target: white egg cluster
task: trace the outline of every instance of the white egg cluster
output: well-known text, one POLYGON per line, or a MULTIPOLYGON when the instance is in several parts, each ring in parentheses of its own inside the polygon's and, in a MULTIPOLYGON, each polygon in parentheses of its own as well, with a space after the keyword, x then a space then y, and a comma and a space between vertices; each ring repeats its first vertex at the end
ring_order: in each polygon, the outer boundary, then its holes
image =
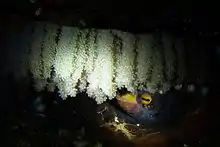
POLYGON ((75 69, 76 65, 75 61, 76 59, 76 54, 78 50, 77 47, 77 36, 80 32, 78 29, 69 27, 62 27, 58 45, 55 59, 54 64, 55 76, 54 80, 56 84, 59 89, 60 95, 64 98, 65 98, 69 95, 70 96, 76 96, 76 85, 77 79, 74 78, 73 75, 75 71, 72 69, 75 69))
POLYGON ((32 38, 32 41, 30 47, 30 55, 28 59, 30 63, 29 66, 30 72, 32 73, 34 80, 35 78, 35 83, 34 87, 35 87, 37 91, 40 91, 44 89, 46 85, 46 79, 43 79, 42 75, 43 73, 42 53, 42 47, 45 33, 44 30, 45 25, 46 24, 37 22, 36 24, 35 22, 34 30, 32 38))
POLYGON ((162 33, 162 40, 164 47, 164 55, 166 62, 166 75, 168 80, 171 80, 173 78, 173 74, 175 71, 174 65, 175 63, 175 58, 176 58, 174 53, 172 49, 173 48, 174 48, 173 44, 173 40, 172 36, 170 36, 164 33, 162 33))
MULTIPOLYGON (((95 99, 98 104, 102 104, 105 100, 115 98, 117 89, 125 88, 129 91, 134 92, 137 90, 147 90, 153 93, 162 91, 165 92, 174 84, 170 80, 173 78, 175 70, 174 65, 176 58, 182 58, 181 53, 183 49, 179 40, 176 44, 176 47, 181 48, 176 57, 173 50, 172 44, 174 44, 172 38, 164 33, 162 35, 162 39, 157 35, 153 34, 141 35, 135 35, 125 32, 114 30, 81 29, 72 27, 62 26, 61 28, 56 25, 48 23, 43 23, 37 22, 35 24, 31 43, 25 63, 29 65, 28 70, 30 71, 35 82, 35 88, 40 91, 46 88, 50 91, 54 91, 56 86, 59 90, 60 96, 65 99, 69 96, 75 97, 77 93, 85 91, 91 97, 95 99), (162 43, 159 42, 160 38, 162 43)), ((184 62, 178 62, 179 77, 184 67, 184 62)))
POLYGON ((139 42, 137 48, 138 53, 137 58, 137 63, 138 61, 137 68, 137 83, 139 83, 138 89, 143 90, 148 90, 145 88, 149 87, 149 83, 146 83, 146 82, 150 77, 149 78, 149 73, 152 69, 152 61, 154 53, 155 53, 153 49, 153 36, 151 35, 140 35, 139 38, 139 42))
POLYGON ((183 39, 177 38, 175 42, 175 46, 174 44, 177 53, 176 58, 178 59, 177 63, 178 62, 177 68, 178 66, 177 72, 178 76, 177 83, 181 83, 185 76, 186 76, 187 72, 185 63, 186 55, 184 51, 184 44, 183 39))
POLYGON ((135 37, 131 34, 125 32, 115 31, 115 33, 121 40, 122 45, 121 48, 117 49, 119 50, 116 56, 117 56, 116 73, 116 79, 115 77, 116 84, 118 89, 125 87, 130 91, 134 92, 135 89, 133 81, 134 81, 134 68, 135 50, 134 52, 135 44, 135 37))
POLYGON ((51 67, 53 66, 55 58, 57 47, 55 40, 56 39, 58 26, 49 23, 45 25, 45 33, 43 43, 42 49, 43 47, 42 54, 42 62, 47 64, 43 64, 43 79, 50 79, 51 71, 51 67))
POLYGON ((102 30, 98 30, 97 35, 96 43, 97 43, 95 51, 95 56, 94 68, 92 72, 90 71, 88 79, 89 86, 88 87, 88 92, 89 96, 97 98, 96 99, 97 103, 101 103, 106 100, 108 95, 109 100, 116 96, 115 95, 116 90, 114 87, 112 79, 113 79, 113 68, 112 52, 113 36, 111 35, 109 31, 102 30))
POLYGON ((163 86, 164 80, 164 72, 163 74, 164 67, 162 61, 163 63, 162 48, 161 43, 160 45, 157 39, 159 38, 156 38, 153 42, 154 45, 152 49, 153 49, 153 53, 154 53, 152 61, 153 63, 152 74, 150 83, 149 81, 147 85, 148 91, 151 91, 149 92, 154 93, 161 90, 162 89, 157 89, 160 88, 162 84, 163 86))

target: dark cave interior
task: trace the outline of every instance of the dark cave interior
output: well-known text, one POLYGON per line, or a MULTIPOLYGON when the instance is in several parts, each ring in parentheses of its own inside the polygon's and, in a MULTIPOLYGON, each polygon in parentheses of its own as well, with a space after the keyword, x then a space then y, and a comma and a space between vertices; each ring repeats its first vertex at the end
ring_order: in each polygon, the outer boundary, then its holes
MULTIPOLYGON (((100 129, 100 125, 97 122, 97 105, 84 93, 77 95, 77 98, 70 98, 64 101, 60 99, 57 93, 51 93, 45 92, 37 93, 25 82, 15 83, 10 75, 8 79, 2 78, 2 98, 1 107, 4 137, 3 146, 75 146, 80 146, 73 143, 74 138, 78 137, 83 127, 86 135, 82 137, 92 144, 86 146, 95 146, 96 142, 101 142, 105 146, 140 146, 177 147, 186 145, 190 147, 210 146, 217 147, 219 144, 217 139, 218 117, 217 110, 219 102, 218 96, 219 80, 219 67, 217 50, 215 48, 219 41, 219 32, 218 9, 210 6, 203 5, 194 7, 191 3, 182 3, 170 5, 156 4, 157 2, 147 5, 140 2, 127 3, 129 2, 121 2, 122 4, 112 2, 103 2, 104 4, 93 2, 62 0, 58 0, 52 1, 48 0, 18 1, 13 0, 9 2, 2 2, 2 8, 6 8, 0 13, 3 17, 1 30, 2 45, 1 52, 1 66, 4 62, 4 42, 7 40, 9 32, 17 31, 25 24, 32 21, 48 21, 59 25, 76 26, 84 28, 90 28, 117 29, 134 33, 148 33, 163 30, 179 36, 186 36, 197 42, 203 46, 202 50, 197 48, 188 51, 190 55, 187 60, 189 69, 196 74, 192 76, 192 80, 198 73, 205 76, 205 80, 203 84, 208 86, 210 90, 207 96, 202 99, 198 90, 194 94, 185 95, 187 98, 187 110, 186 114, 190 114, 199 111, 198 115, 185 115, 180 124, 177 128, 173 128, 163 129, 165 136, 154 139, 146 140, 140 140, 135 143, 130 142, 120 135, 116 135, 105 129, 100 129), (40 114, 36 112, 37 106, 33 103, 39 95, 45 99, 43 102, 46 107, 44 113, 40 114), (149 142, 146 144, 141 142, 149 142), (207 62, 204 62, 204 57, 207 62)), ((116 102, 112 101, 106 105, 110 107, 116 102)))

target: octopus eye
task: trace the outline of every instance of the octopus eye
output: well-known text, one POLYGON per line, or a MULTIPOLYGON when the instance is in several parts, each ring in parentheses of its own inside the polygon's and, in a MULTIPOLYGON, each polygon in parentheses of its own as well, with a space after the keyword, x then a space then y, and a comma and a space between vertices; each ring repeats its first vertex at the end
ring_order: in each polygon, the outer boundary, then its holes
POLYGON ((152 102, 152 98, 150 94, 145 94, 141 95, 141 101, 144 105, 148 105, 152 102))

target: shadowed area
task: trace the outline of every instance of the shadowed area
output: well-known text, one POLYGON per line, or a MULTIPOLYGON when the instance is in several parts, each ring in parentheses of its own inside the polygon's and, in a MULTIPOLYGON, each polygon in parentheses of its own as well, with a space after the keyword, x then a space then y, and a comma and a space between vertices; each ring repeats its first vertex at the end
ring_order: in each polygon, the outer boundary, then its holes
MULTIPOLYGON (((53 1, 47 0, 32 2, 24 1, 16 2, 11 0, 12 4, 6 3, 2 7, 8 8, 1 15, 6 14, 3 18, 1 30, 1 67, 7 67, 5 54, 9 51, 6 44, 11 40, 16 40, 9 45, 16 50, 15 57, 19 55, 19 50, 22 49, 21 38, 16 38, 16 34, 20 34, 22 29, 28 24, 33 21, 45 21, 53 23, 59 26, 64 25, 82 28, 113 29, 117 29, 134 33, 145 33, 165 31, 170 32, 178 37, 185 37, 189 39, 184 40, 186 50, 186 61, 189 74, 179 90, 175 89, 175 85, 165 94, 156 93, 151 95, 152 101, 143 105, 141 101, 137 101, 132 98, 121 102, 116 99, 110 100, 100 105, 96 104, 95 100, 90 97, 84 92, 79 93, 74 97, 68 97, 65 101, 60 97, 57 89, 53 92, 44 91, 36 92, 33 87, 33 82, 30 76, 19 81, 11 75, 6 76, 1 71, 1 102, 0 107, 3 139, 0 143, 3 146, 17 146, 21 147, 36 146, 55 146, 59 147, 72 146, 86 147, 88 146, 119 147, 124 146, 139 147, 143 146, 162 147, 180 147, 184 146, 193 147, 219 146, 218 137, 218 113, 219 101, 218 97, 219 91, 219 52, 217 47, 219 44, 219 23, 217 20, 217 9, 205 7, 191 9, 189 6, 185 7, 169 7, 160 8, 157 3, 156 8, 140 4, 128 5, 125 9, 125 6, 115 5, 107 7, 102 7, 95 3, 86 5, 82 2, 77 3, 59 0, 53 1)), ((124 95, 128 92, 121 89, 120 97, 124 95)))

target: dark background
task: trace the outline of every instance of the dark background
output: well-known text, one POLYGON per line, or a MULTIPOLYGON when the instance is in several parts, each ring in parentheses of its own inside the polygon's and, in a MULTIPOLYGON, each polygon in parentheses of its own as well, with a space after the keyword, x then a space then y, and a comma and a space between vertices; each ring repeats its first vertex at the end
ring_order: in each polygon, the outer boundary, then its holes
MULTIPOLYGON (((204 47, 203 49, 193 48, 190 51, 190 63, 197 63, 190 67, 196 71, 197 71, 197 66, 206 58, 207 61, 206 66, 202 71, 206 71, 208 75, 206 79, 208 84, 213 88, 209 99, 202 103, 205 112, 197 118, 190 118, 194 120, 181 129, 186 130, 186 136, 191 136, 187 139, 194 141, 195 135, 193 134, 203 134, 203 138, 206 142, 206 145, 217 142, 217 135, 214 133, 217 132, 217 117, 219 100, 218 97, 219 84, 217 56, 215 48, 215 45, 219 44, 219 35, 220 25, 219 16, 220 12, 217 4, 212 4, 205 2, 194 2, 180 1, 171 3, 158 1, 146 1, 142 2, 138 1, 101 1, 103 2, 92 1, 88 2, 83 0, 79 1, 61 0, 39 0, 34 3, 32 3, 26 0, 11 0, 7 1, 5 0, 0 2, 1 6, 0 14, 1 18, 1 64, 3 64, 4 58, 4 43, 7 37, 9 31, 13 31, 27 23, 34 20, 47 21, 62 25, 77 26, 85 27, 82 22, 86 23, 86 27, 118 29, 134 33, 148 33, 156 31, 165 30, 173 33, 177 36, 191 37, 193 41, 197 42, 204 47), (41 13, 36 16, 36 12, 40 7, 41 13), (203 55, 198 59, 198 55, 202 51, 203 55)), ((5 109, 9 113, 11 108, 13 112, 17 110, 13 108, 17 105, 12 99, 4 99, 8 96, 2 92, 1 98, 2 98, 1 104, 5 109)), ((71 109, 71 104, 67 100, 66 105, 69 105, 68 110, 63 110, 65 113, 71 109)), ((68 122, 69 117, 61 116, 64 114, 60 112, 60 116, 68 122)), ((6 88, 10 83, 4 86, 4 81, 1 90, 6 88)), ((84 100, 77 106, 86 105, 84 100)), ((11 93, 16 93, 11 88, 11 93)))
POLYGON ((203 5, 202 2, 198 3, 194 2, 181 1, 169 3, 170 2, 152 1, 100 1, 102 2, 94 1, 88 1, 83 0, 79 1, 67 0, 37 0, 34 4, 26 0, 11 0, 9 1, 1 1, 1 7, 2 15, 6 13, 14 16, 20 15, 21 18, 26 19, 36 19, 52 21, 58 23, 63 23, 67 25, 71 25, 75 24, 81 19, 85 20, 86 24, 93 27, 116 28, 130 31, 131 32, 140 32, 142 33, 149 30, 167 28, 165 29, 177 30, 181 32, 186 26, 188 31, 206 31, 210 36, 212 31, 217 31, 219 27, 218 15, 219 11, 217 4, 210 4, 206 1, 203 5), (37 8, 42 8, 42 13, 38 17, 34 17, 35 12, 37 8))

